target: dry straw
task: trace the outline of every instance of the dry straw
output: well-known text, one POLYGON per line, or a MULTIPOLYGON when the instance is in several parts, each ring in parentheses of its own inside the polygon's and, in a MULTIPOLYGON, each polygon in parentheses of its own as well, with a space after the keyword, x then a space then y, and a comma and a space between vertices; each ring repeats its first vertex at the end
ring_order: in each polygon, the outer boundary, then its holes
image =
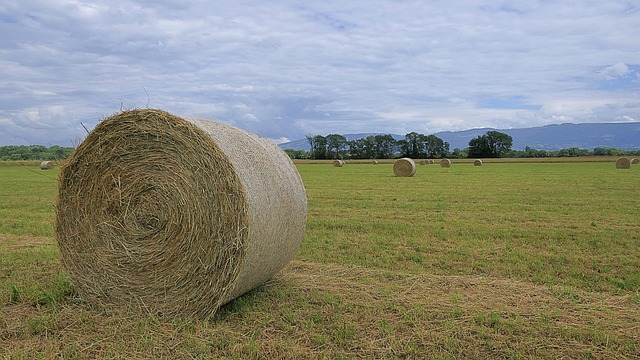
POLYGON ((414 161, 410 158, 400 158, 395 161, 393 165, 393 171, 396 176, 403 177, 410 177, 414 175, 416 171, 416 165, 414 161))
POLYGON ((441 167, 446 168, 450 167, 451 165, 451 160, 444 158, 446 159, 442 159, 440 162, 441 167))
POLYGON ((374 165, 378 165, 378 161, 377 160, 373 160, 372 163, 374 165))
POLYGON ((624 157, 620 158, 616 161, 616 168, 619 169, 630 169, 631 163, 631 162, 628 158, 624 157))
POLYGON ((306 225, 307 204, 304 187, 297 170, 287 155, 268 139, 223 124, 199 120, 186 120, 160 110, 145 109, 124 112, 103 120, 88 136, 61 171, 57 209, 56 232, 63 263, 79 293, 90 302, 100 306, 139 310, 159 316, 194 316, 208 320, 218 307, 268 280, 294 256, 300 245, 306 225))
POLYGON ((341 160, 338 159, 333 161, 333 166, 336 167, 340 167, 344 166, 345 162, 342 160, 341 160))
POLYGON ((55 167, 55 163, 52 161, 42 161, 40 164, 40 169, 45 170, 49 170, 54 168, 55 167))
POLYGON ((636 164, 640 161, 636 158, 634 158, 630 160, 631 164, 636 164))
POLYGON ((428 162, 425 160, 420 160, 419 163, 421 165, 426 165, 428 162))
POLYGON ((474 162, 474 166, 481 166, 483 163, 481 159, 476 159, 474 162))

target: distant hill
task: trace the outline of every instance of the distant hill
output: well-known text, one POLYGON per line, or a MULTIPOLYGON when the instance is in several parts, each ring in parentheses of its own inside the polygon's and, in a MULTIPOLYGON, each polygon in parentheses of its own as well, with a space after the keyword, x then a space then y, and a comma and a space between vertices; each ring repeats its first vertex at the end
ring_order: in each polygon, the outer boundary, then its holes
MULTIPOLYGON (((631 123, 598 123, 576 124, 569 123, 528 128, 508 129, 483 128, 460 131, 453 131, 439 132, 434 134, 450 144, 450 150, 457 148, 466 149, 470 140, 489 131, 495 130, 510 135, 513 139, 513 150, 523 150, 526 146, 538 150, 557 150, 575 147, 591 150, 597 147, 617 148, 623 150, 640 150, 640 121, 631 123)), ((306 138, 285 143, 279 144, 280 148, 310 151, 309 143, 306 138)), ((361 134, 343 134, 349 140, 362 138, 372 135, 378 135, 382 133, 363 133, 361 134)), ((396 139, 403 139, 405 135, 391 134, 396 139)))

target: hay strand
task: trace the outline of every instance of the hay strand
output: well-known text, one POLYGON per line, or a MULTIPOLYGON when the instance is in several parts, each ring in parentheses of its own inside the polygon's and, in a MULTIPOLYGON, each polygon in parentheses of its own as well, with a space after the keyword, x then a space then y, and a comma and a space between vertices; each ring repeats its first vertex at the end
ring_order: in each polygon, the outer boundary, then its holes
POLYGON ((126 111, 104 120, 91 132, 61 171, 56 219, 56 233, 63 263, 81 296, 95 305, 143 311, 158 316, 194 316, 206 319, 211 317, 218 307, 266 281, 291 259, 299 247, 305 229, 307 208, 305 191, 301 179, 289 157, 273 143, 264 138, 223 124, 200 120, 186 120, 160 110, 147 109, 126 111))
POLYGON ((446 159, 442 159, 440 162, 441 167, 446 168, 450 167, 451 165, 451 160, 444 158, 446 159))
POLYGON ((40 169, 43 170, 49 170, 54 168, 55 166, 55 162, 53 161, 42 161, 40 164, 40 169))
POLYGON ((616 168, 619 169, 630 169, 631 165, 631 161, 627 158, 626 157, 622 157, 616 160, 616 168))
POLYGON ((414 175, 416 171, 416 164, 412 159, 408 158, 400 158, 395 161, 393 165, 393 171, 396 176, 401 177, 410 177, 414 175))
POLYGON ((482 166, 483 163, 481 159, 478 159, 474 160, 474 166, 482 166))

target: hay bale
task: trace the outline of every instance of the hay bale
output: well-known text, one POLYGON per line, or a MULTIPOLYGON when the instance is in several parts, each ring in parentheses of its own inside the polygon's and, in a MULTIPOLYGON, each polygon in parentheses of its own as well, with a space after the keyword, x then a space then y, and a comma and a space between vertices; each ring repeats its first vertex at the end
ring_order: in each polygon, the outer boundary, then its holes
POLYGON ((434 164, 435 163, 434 160, 430 159, 431 160, 428 160, 429 165, 430 164, 434 164))
POLYGON ((372 163, 374 165, 378 165, 378 161, 377 160, 373 160, 372 163))
POLYGON ((447 168, 451 166, 451 160, 445 158, 440 161, 440 166, 444 168, 447 168))
POLYGON ((54 168, 55 166, 55 162, 51 161, 42 161, 40 164, 40 169, 43 170, 49 170, 54 168))
POLYGON ((426 165, 427 163, 427 161, 425 160, 420 160, 419 163, 421 165, 426 165))
POLYGON ((483 163, 481 159, 478 159, 474 160, 474 166, 481 166, 483 163))
POLYGON ((193 316, 209 319, 218 307, 268 280, 294 256, 300 245, 306 225, 307 204, 303 182, 289 157, 270 140, 223 124, 201 120, 186 120, 160 110, 146 109, 127 111, 103 120, 79 146, 61 172, 56 217, 56 233, 63 264, 81 296, 96 305, 145 312, 158 316, 193 316))
POLYGON ((336 167, 343 167, 345 163, 343 160, 339 160, 337 159, 333 161, 333 166, 336 167))
POLYGON ((621 157, 623 158, 619 158, 616 162, 616 168, 619 169, 630 169, 630 167, 631 163, 629 159, 625 157, 621 157))
POLYGON ((412 159, 408 158, 400 158, 395 161, 393 165, 393 171, 396 176, 403 177, 410 177, 414 175, 416 171, 416 164, 412 159))
POLYGON ((636 158, 632 158, 630 162, 632 164, 636 164, 640 161, 636 158))

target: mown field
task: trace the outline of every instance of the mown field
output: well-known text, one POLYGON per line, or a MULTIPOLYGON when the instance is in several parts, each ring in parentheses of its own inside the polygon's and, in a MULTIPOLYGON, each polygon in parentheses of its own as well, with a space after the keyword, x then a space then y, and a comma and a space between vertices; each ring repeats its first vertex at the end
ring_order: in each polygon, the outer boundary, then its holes
POLYGON ((41 171, 35 163, 0 163, 0 358, 253 358, 260 359, 283 358, 460 358, 469 359, 500 358, 517 359, 536 358, 639 359, 640 353, 640 164, 628 170, 615 169, 614 159, 597 158, 589 161, 515 162, 500 160, 475 167, 467 162, 455 162, 448 170, 436 165, 419 166, 414 178, 393 177, 392 164, 349 163, 338 169, 325 162, 303 162, 296 164, 305 183, 309 205, 308 225, 303 244, 295 260, 266 284, 222 307, 213 320, 142 318, 116 311, 96 310, 79 298, 61 265, 53 229, 58 169, 41 171))

